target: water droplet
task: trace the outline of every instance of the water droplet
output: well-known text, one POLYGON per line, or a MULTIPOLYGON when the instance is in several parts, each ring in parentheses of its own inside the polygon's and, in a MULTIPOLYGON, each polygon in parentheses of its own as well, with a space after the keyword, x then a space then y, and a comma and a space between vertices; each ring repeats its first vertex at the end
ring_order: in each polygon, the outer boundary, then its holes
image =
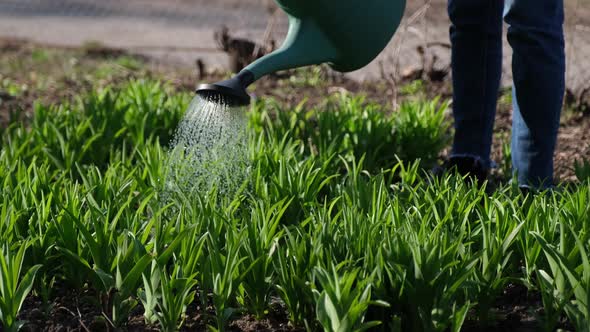
POLYGON ((249 168, 248 151, 247 116, 243 108, 230 106, 223 98, 204 98, 197 95, 191 103, 185 115, 178 128, 172 143, 167 181, 167 186, 171 189, 180 190, 186 194, 201 193, 207 193, 213 186, 217 187, 219 193, 223 195, 233 195, 239 188, 247 177, 249 168))

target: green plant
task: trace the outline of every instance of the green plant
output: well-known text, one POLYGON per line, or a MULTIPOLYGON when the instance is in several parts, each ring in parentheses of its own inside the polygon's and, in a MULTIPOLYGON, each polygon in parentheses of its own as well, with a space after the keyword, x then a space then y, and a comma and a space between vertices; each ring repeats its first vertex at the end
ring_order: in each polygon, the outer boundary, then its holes
POLYGON ((501 105, 505 107, 511 107, 513 102, 513 89, 511 88, 503 88, 500 92, 500 96, 498 102, 501 105))
POLYGON ((142 67, 143 63, 136 57, 128 56, 124 55, 117 58, 115 61, 116 64, 125 68, 126 69, 130 70, 135 71, 139 70, 142 67))
POLYGON ((317 87, 321 85, 324 81, 326 75, 325 74, 326 69, 322 66, 310 66, 312 67, 307 67, 296 69, 289 79, 290 83, 298 87, 317 87))
POLYGON ((432 166, 438 157, 439 152, 448 144, 449 140, 448 130, 449 125, 445 120, 445 112, 448 108, 448 102, 441 102, 436 98, 429 102, 406 102, 401 105, 397 115, 394 119, 395 123, 394 141, 393 143, 396 148, 395 154, 402 160, 407 161, 412 161, 416 159, 421 159, 425 167, 432 166))
POLYGON ((154 248, 154 255, 149 273, 142 273, 143 288, 138 290, 138 297, 144 307, 144 318, 147 324, 152 324, 159 322, 162 328, 169 331, 173 331, 177 328, 178 324, 182 325, 181 316, 186 312, 186 306, 193 301, 195 291, 191 289, 196 285, 197 269, 195 265, 200 259, 205 235, 197 242, 193 242, 196 232, 196 227, 191 226, 182 231, 164 248, 154 248), (168 273, 166 269, 173 257, 177 259, 172 263, 174 269, 171 273, 165 276, 166 280, 162 280, 162 275, 168 273), (188 243, 195 244, 195 246, 187 247, 188 243), (169 283, 176 284, 171 287, 169 283))
POLYGON ((475 242, 479 245, 480 258, 475 271, 475 280, 477 284, 477 309, 481 324, 489 324, 488 315, 494 301, 503 290, 509 281, 507 269, 511 267, 514 250, 514 245, 524 225, 513 217, 514 206, 498 199, 484 199, 484 204, 478 212, 480 216, 481 223, 472 230, 475 242))
POLYGON ((511 145, 510 143, 503 140, 502 143, 502 159, 500 167, 502 176, 507 179, 512 177, 512 156, 511 145))
MULTIPOLYGON (((106 88, 91 86, 94 91, 50 107, 38 102, 31 117, 0 129, 0 233, 5 271, 33 266, 28 273, 8 273, 11 287, 13 296, 22 300, 31 289, 50 307, 55 287, 64 284, 69 296, 97 293, 94 310, 104 313, 102 319, 124 330, 129 312, 141 301, 146 324, 172 331, 183 327, 191 315, 198 313, 210 330, 227 330, 230 319, 248 312, 261 319, 278 309, 286 312, 292 325, 313 330, 351 330, 369 328, 397 331, 459 331, 467 320, 470 326, 494 325, 494 300, 510 282, 541 293, 544 309, 539 321, 547 331, 569 324, 583 331, 588 319, 587 257, 590 231, 590 187, 587 181, 571 184, 560 190, 523 197, 516 185, 502 185, 493 193, 465 183, 458 175, 432 179, 423 172, 446 144, 448 131, 444 103, 414 98, 398 110, 389 110, 360 96, 337 95, 311 108, 305 102, 289 110, 276 102, 260 101, 248 112, 252 137, 245 141, 252 167, 238 193, 229 196, 213 187, 196 193, 185 193, 168 182, 171 170, 169 142, 191 96, 160 82, 138 80, 106 88)), ((17 327, 16 304, 8 312, 2 307, 3 330, 9 315, 17 327)))
POLYGON ((393 289, 396 293, 389 302, 395 302, 402 314, 402 322, 404 330, 417 331, 444 331, 450 328, 453 331, 459 331, 472 304, 463 298, 463 292, 467 279, 473 274, 472 269, 478 261, 474 258, 464 261, 459 260, 460 245, 456 243, 452 244, 442 235, 432 236, 430 240, 426 240, 425 235, 420 236, 424 241, 419 242, 411 235, 407 237, 398 237, 387 245, 384 266, 388 277, 394 285, 400 285, 401 289, 393 289))
POLYGON ((371 301, 371 284, 370 279, 364 278, 358 280, 360 269, 355 269, 351 271, 346 271, 341 275, 333 265, 330 272, 320 267, 314 268, 314 277, 321 287, 321 291, 314 288, 314 295, 316 303, 316 312, 318 320, 323 327, 324 331, 336 332, 353 331, 364 331, 378 326, 381 322, 375 321, 365 322, 365 318, 366 312, 370 305, 388 306, 388 304, 382 301, 371 301))
POLYGON ((161 301, 161 295, 159 289, 161 282, 161 271, 157 264, 158 263, 154 260, 151 265, 150 274, 142 274, 143 288, 138 291, 138 296, 144 308, 144 318, 146 323, 151 325, 157 322, 159 318, 156 310, 159 302, 161 301))
POLYGON ((21 277, 21 271, 23 267, 23 263, 28 244, 20 244, 20 248, 15 254, 5 245, 2 246, 0 258, 0 321, 7 332, 17 331, 24 325, 24 321, 18 321, 17 316, 26 297, 32 289, 36 273, 41 267, 39 264, 32 267, 21 277))
MULTIPOLYGON (((569 232, 575 243, 570 252, 567 248, 564 242, 557 248, 549 244, 540 234, 536 233, 532 234, 541 245, 551 268, 551 274, 543 270, 539 270, 539 275, 545 295, 544 300, 551 299, 549 308, 555 308, 555 315, 559 314, 560 310, 564 310, 570 320, 575 327, 575 331, 590 332, 590 281, 590 264, 586 247, 587 239, 582 240, 583 238, 575 233, 571 226, 563 226, 562 231, 569 232)), ((565 234, 561 237, 566 238, 565 234)), ((550 324, 548 327, 553 328, 550 324)))
POLYGON ((179 327, 183 325, 183 316, 189 303, 193 302, 196 291, 194 289, 197 283, 193 275, 184 276, 180 268, 176 265, 170 274, 164 270, 160 271, 158 278, 160 279, 159 292, 159 297, 150 300, 156 301, 158 309, 154 313, 163 331, 170 332, 178 331, 179 327))
POLYGON ((226 245, 226 251, 224 255, 221 249, 219 241, 211 236, 207 237, 207 246, 210 253, 209 261, 206 265, 204 275, 210 277, 206 284, 207 288, 212 292, 213 304, 216 314, 216 327, 208 325, 209 329, 215 331, 224 331, 228 321, 237 310, 231 306, 231 302, 234 298, 243 277, 244 272, 240 271, 240 267, 246 258, 240 256, 240 248, 242 245, 242 235, 234 234, 229 233, 231 237, 226 245))
POLYGON ((242 270, 246 270, 241 281, 241 286, 243 289, 245 306, 251 310, 259 319, 263 317, 268 307, 269 298, 274 285, 275 273, 272 264, 281 237, 283 232, 280 228, 280 222, 290 203, 284 200, 272 206, 267 206, 267 204, 261 201, 254 203, 251 220, 247 223, 246 228, 247 235, 244 239, 244 244, 242 248, 244 260, 242 270))
MULTIPOLYGON (((141 275, 149 264, 152 258, 143 245, 132 233, 128 232, 117 234, 116 227, 121 217, 133 199, 133 195, 128 196, 127 201, 117 211, 108 209, 104 211, 93 196, 87 195, 90 209, 84 216, 80 216, 66 210, 73 223, 80 232, 81 241, 88 249, 90 254, 88 258, 63 247, 58 248, 64 255, 75 262, 87 272, 94 286, 99 291, 103 312, 115 326, 119 326, 125 322, 128 314, 136 306, 136 301, 132 296, 136 292, 141 275)), ((106 181, 106 188, 110 187, 106 181)))
POLYGON ((404 85, 400 88, 400 93, 404 95, 407 95, 417 97, 423 97, 424 95, 425 90, 424 81, 420 79, 418 79, 404 85))
POLYGON ((9 78, 5 78, 1 80, 1 83, 0 88, 10 95, 10 96, 17 97, 21 96, 22 94, 28 90, 28 86, 24 84, 20 85, 12 80, 8 79, 9 78))
POLYGON ((311 280, 312 270, 317 263, 317 257, 310 242, 311 240, 310 236, 299 229, 296 229, 292 232, 286 231, 285 245, 279 246, 275 262, 275 269, 277 272, 277 283, 276 287, 279 295, 285 303, 289 313, 289 320, 297 326, 303 324, 309 326, 314 316, 314 300, 312 291, 308 280, 311 280))
POLYGON ((590 179, 590 161, 585 159, 581 161, 575 160, 574 163, 574 171, 576 176, 578 180, 582 182, 586 181, 590 179))

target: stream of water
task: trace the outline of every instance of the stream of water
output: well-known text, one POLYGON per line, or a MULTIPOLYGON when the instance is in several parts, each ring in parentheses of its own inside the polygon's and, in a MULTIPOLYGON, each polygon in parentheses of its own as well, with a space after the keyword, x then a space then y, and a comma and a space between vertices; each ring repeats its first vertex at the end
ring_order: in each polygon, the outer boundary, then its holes
POLYGON ((171 190, 182 190, 185 194, 200 193, 206 193, 215 185, 221 195, 233 195, 243 183, 249 171, 248 151, 247 116, 243 107, 232 107, 220 96, 205 98, 197 95, 191 103, 185 115, 178 128, 172 143, 169 163, 170 167, 168 176, 167 185, 171 190))

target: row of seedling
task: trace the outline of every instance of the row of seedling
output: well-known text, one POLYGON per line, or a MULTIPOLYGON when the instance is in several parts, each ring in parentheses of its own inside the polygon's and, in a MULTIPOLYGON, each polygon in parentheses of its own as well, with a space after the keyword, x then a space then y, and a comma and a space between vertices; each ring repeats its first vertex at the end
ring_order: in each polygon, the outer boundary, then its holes
POLYGON ((48 306, 57 292, 54 285, 65 285, 73 297, 88 289, 96 293, 96 308, 109 328, 125 328, 131 314, 142 310, 146 324, 170 331, 182 328, 189 316, 201 315, 203 328, 225 330, 233 319, 248 313, 259 319, 271 314, 284 315, 293 327, 331 331, 349 331, 371 329, 407 331, 459 331, 467 320, 485 327, 496 323, 496 302, 508 284, 517 284, 542 297, 544 312, 538 316, 540 326, 549 332, 560 326, 586 332, 589 323, 589 217, 590 185, 586 182, 550 193, 523 197, 517 187, 502 186, 493 195, 454 176, 434 180, 423 173, 448 141, 443 114, 445 105, 438 102, 410 102, 391 115, 357 97, 339 97, 314 110, 300 106, 288 112, 261 102, 251 110, 250 177, 234 196, 219 195, 214 187, 196 194, 166 186, 167 144, 182 113, 179 105, 186 105, 187 96, 167 97, 158 84, 134 83, 122 91, 107 91, 81 99, 76 106, 38 107, 29 125, 15 124, 2 131, 0 159, 0 241, 2 248, 0 283, 0 317, 4 330, 17 330, 21 324, 18 313, 26 296, 35 296, 48 306))
MULTIPOLYGON (((158 323, 163 329, 174 330, 182 323, 188 304, 197 303, 211 329, 223 330, 231 319, 248 312, 261 319, 268 313, 271 298, 278 298, 293 325, 326 330, 347 330, 378 325, 412 331, 432 331, 459 330, 466 318, 483 324, 494 324, 494 303, 508 283, 518 283, 542 294, 545 314, 539 318, 548 331, 559 325, 565 313, 572 325, 582 332, 588 321, 588 188, 582 185, 574 191, 524 198, 508 187, 491 196, 452 177, 433 184, 417 176, 413 184, 399 183, 390 187, 388 171, 374 177, 362 173, 362 165, 346 165, 352 171, 315 188, 330 193, 321 200, 309 200, 299 207, 303 213, 288 213, 296 198, 310 189, 293 182, 285 197, 272 196, 277 202, 259 198, 256 191, 230 199, 215 197, 214 192, 204 197, 189 197, 177 192, 168 196, 163 207, 155 191, 137 192, 137 179, 121 177, 119 172, 88 169, 83 175, 83 184, 65 181, 32 201, 26 217, 19 206, 21 198, 4 196, 2 211, 5 262, 2 266, 3 321, 7 329, 17 322, 15 314, 32 285, 34 274, 41 280, 61 279, 77 290, 88 286, 97 291, 101 310, 112 326, 124 326, 131 311, 141 302, 147 323, 158 323)), ((34 288, 37 295, 52 298, 44 281, 34 288)), ((276 179, 268 185, 272 194, 290 182, 276 179)), ((306 163, 282 173, 285 178, 296 176, 306 163)), ((33 190, 41 185, 34 178, 22 182, 33 190)))

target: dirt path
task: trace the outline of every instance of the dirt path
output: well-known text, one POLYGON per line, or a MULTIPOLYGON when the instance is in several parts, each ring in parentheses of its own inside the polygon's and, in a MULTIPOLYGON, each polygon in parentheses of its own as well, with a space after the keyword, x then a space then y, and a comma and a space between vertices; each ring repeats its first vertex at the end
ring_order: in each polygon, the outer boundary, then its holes
POLYGON ((129 49, 170 62, 176 62, 182 64, 192 64, 196 58, 203 58, 211 67, 224 67, 226 59, 223 54, 217 52, 212 32, 222 24, 226 24, 234 29, 244 26, 243 35, 247 37, 258 35, 265 29, 267 17, 261 5, 250 1, 207 1, 203 0, 191 1, 176 1, 104 0, 98 1, 86 0, 4 0, 0 2, 0 35, 7 37, 16 37, 54 45, 79 46, 90 41, 97 41, 108 46, 129 49), (175 48, 187 48, 182 51, 175 48))
MULTIPOLYGON (((97 41, 106 45, 131 50, 172 63, 192 65, 198 57, 210 67, 227 68, 227 59, 225 55, 217 51, 212 32, 222 25, 227 25, 233 34, 255 40, 261 40, 269 18, 268 8, 274 4, 272 0, 72 0, 1 0, 0 5, 0 37, 16 37, 54 45, 79 46, 89 41, 97 41)), ((403 69, 421 64, 416 48, 424 42, 448 42, 448 21, 446 11, 446 0, 432 0, 428 12, 426 21, 418 20, 398 31, 395 40, 381 56, 369 66, 348 76, 359 80, 381 78, 381 68, 383 63, 387 72, 396 64, 403 69), (396 61, 390 60, 395 55, 396 61)), ((590 0, 565 0, 568 5, 569 49, 570 58, 568 79, 574 86, 590 81, 590 66, 586 66, 586 59, 590 58, 590 28, 586 27, 590 17, 590 0)), ((411 17, 428 1, 420 0, 408 0, 406 18, 411 17)), ((504 67, 504 85, 510 85, 510 49, 506 43, 504 67)), ((288 24, 282 15, 273 35, 279 41, 283 39, 288 24)), ((449 50, 436 50, 440 66, 446 66, 449 61, 449 50)))
MULTIPOLYGON (((262 38, 269 16, 267 8, 273 1, 263 0, 165 0, 125 0, 2 0, 0 4, 0 37, 15 37, 53 45, 72 46, 79 46, 89 41, 97 41, 108 46, 129 49, 170 62, 193 65, 195 58, 201 58, 211 67, 225 67, 227 62, 225 55, 216 51, 216 45, 213 39, 213 31, 223 25, 229 26, 231 32, 239 36, 257 40, 262 38)), ((403 45, 400 52, 400 62, 403 67, 419 63, 415 49, 422 41, 410 32, 406 32, 403 45)), ((379 78, 381 70, 379 62, 387 59, 387 55, 394 52, 393 48, 370 66, 351 75, 356 79, 379 78)), ((429 39, 445 41, 447 23, 443 20, 435 19, 431 23, 429 39)), ((280 41, 285 36, 287 25, 285 18, 281 16, 279 23, 274 32, 275 38, 280 41)), ((408 13, 415 11, 418 1, 410 1, 408 13)), ((440 6, 436 5, 431 12, 435 13, 440 12, 440 6)))

